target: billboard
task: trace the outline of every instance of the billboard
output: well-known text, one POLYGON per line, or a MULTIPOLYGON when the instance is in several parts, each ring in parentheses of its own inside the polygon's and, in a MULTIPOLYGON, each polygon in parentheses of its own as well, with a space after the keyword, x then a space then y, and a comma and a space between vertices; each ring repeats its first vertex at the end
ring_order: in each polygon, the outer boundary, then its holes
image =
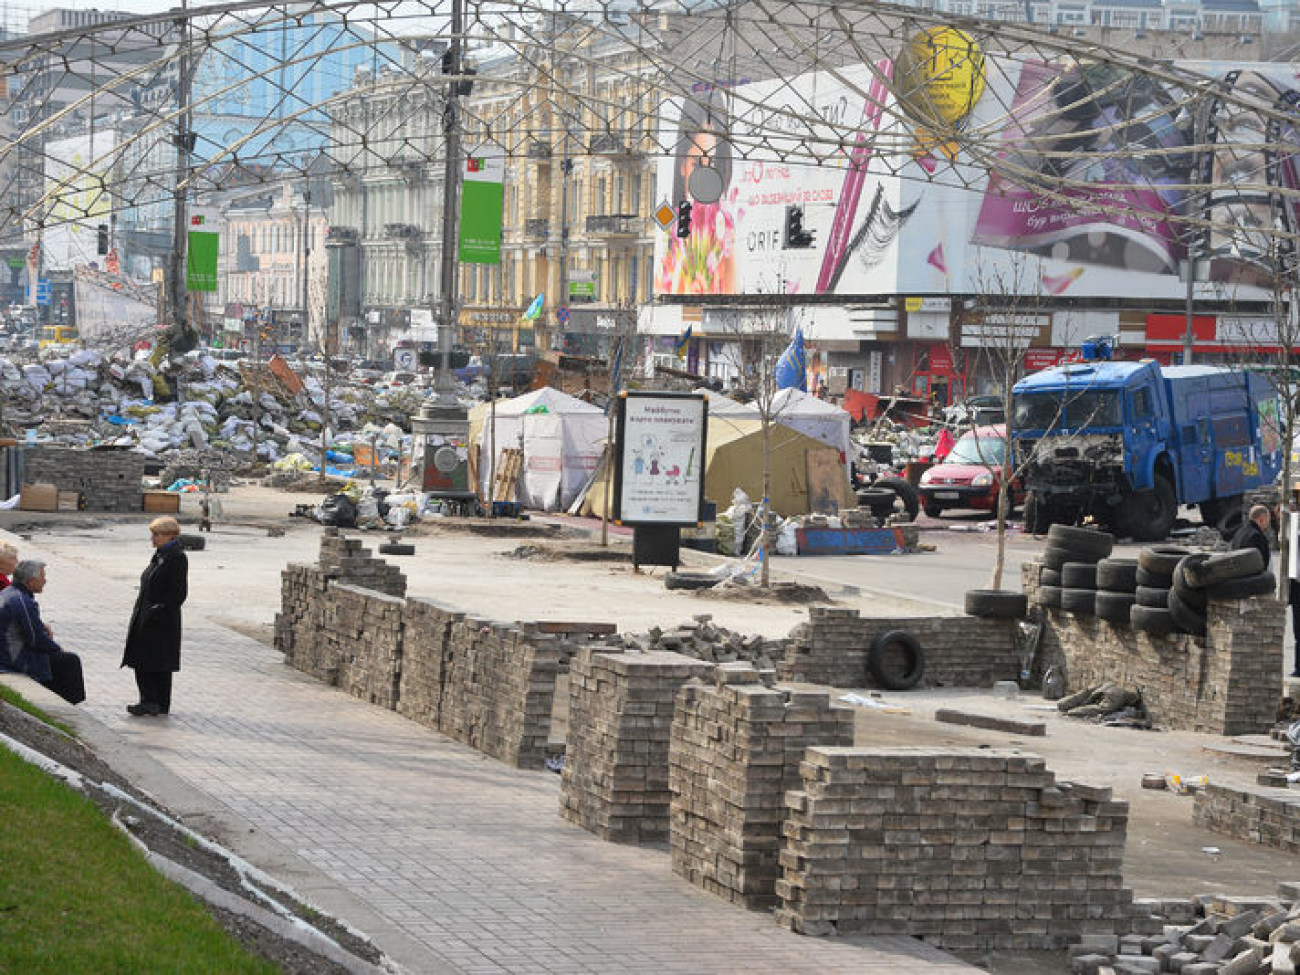
POLYGON ((614 470, 614 517, 620 524, 639 526, 698 526, 703 503, 707 415, 707 400, 703 395, 656 392, 626 391, 620 395, 617 417, 614 470))
POLYGON ((95 170, 95 161, 109 155, 117 141, 116 133, 110 129, 52 141, 45 148, 45 192, 49 207, 49 216, 42 233, 43 268, 47 271, 67 272, 78 266, 104 261, 97 251, 98 225, 110 222, 111 199, 105 185, 106 169, 95 170))
MULTIPOLYGON (((926 295, 986 293, 994 289, 1031 296, 1183 298, 1186 287, 1177 274, 1189 246, 1180 218, 1190 212, 1216 227, 1191 241, 1211 268, 1198 293, 1242 300, 1268 298, 1269 229, 1279 217, 1293 234, 1300 229, 1300 203, 1289 199, 1274 212, 1275 190, 1300 190, 1300 133, 1207 94, 1199 129, 1185 89, 1101 63, 984 57, 973 40, 954 28, 931 27, 904 41, 896 58, 794 77, 709 87, 666 105, 663 137, 674 139, 675 153, 660 161, 656 190, 674 205, 693 202, 690 236, 662 235, 656 242, 655 285, 657 294, 926 295), (716 204, 692 200, 690 174, 702 165, 716 169, 724 188, 716 204), (806 161, 810 146, 823 154, 820 166, 806 161), (840 136, 846 124, 857 129, 850 145, 840 136), (1215 148, 1201 155, 1190 149, 1199 142, 1215 148), (1186 193, 1187 186, 1206 185, 1206 192, 1186 193)), ((1300 77, 1285 64, 1198 63, 1181 66, 1218 80, 1219 89, 1291 114, 1300 98, 1300 77)))

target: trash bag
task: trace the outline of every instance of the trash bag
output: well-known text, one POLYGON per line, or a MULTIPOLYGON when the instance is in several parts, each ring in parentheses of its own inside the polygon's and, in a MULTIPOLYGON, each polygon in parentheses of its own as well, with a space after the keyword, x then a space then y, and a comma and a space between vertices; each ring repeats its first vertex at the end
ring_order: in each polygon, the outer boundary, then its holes
POLYGON ((794 519, 788 519, 781 525, 776 534, 775 548, 776 554, 786 556, 798 555, 796 530, 797 526, 794 519))
POLYGON ((340 492, 327 498, 321 503, 319 511, 319 520, 321 524, 349 528, 356 527, 357 517, 357 507, 345 493, 340 492))

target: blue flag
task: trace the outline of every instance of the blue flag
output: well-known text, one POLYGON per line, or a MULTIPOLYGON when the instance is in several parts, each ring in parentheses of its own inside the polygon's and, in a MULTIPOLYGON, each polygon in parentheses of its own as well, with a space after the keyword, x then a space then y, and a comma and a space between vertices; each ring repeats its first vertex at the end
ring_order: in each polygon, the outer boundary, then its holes
POLYGON ((684 331, 679 337, 675 346, 675 352, 678 359, 684 358, 687 353, 691 339, 693 326, 688 325, 684 331))
POLYGON ((791 342, 778 359, 775 369, 775 381, 778 389, 793 388, 807 393, 806 370, 806 358, 802 330, 798 327, 791 342))
POLYGON ((523 314, 523 318, 530 320, 534 320, 538 318, 543 308, 545 300, 545 293, 540 293, 534 299, 523 314))

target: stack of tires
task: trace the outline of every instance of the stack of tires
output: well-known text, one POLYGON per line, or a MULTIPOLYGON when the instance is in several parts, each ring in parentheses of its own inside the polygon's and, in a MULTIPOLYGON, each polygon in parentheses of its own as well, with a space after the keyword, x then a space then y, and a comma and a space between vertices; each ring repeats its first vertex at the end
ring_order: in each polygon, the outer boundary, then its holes
POLYGON ((1275 592, 1276 580, 1272 573, 1264 570, 1260 553, 1252 548, 1213 554, 1193 553, 1181 560, 1175 570, 1169 597, 1170 616, 1179 630, 1199 636, 1205 636, 1207 632, 1206 610, 1209 599, 1240 599, 1275 592))
MULTIPOLYGON (((1170 597, 1173 590, 1175 572, 1182 560, 1193 554, 1186 548, 1162 545, 1144 548, 1139 554, 1136 576, 1135 602, 1131 611, 1130 622, 1134 629, 1154 635, 1166 635, 1180 629, 1170 608, 1170 597)), ((1199 611, 1204 612, 1204 604, 1202 600, 1199 611)))
POLYGON ((1040 575, 1039 600, 1040 604, 1082 614, 1093 615, 1096 611, 1098 563, 1109 556, 1115 540, 1110 534, 1094 530, 1057 524, 1050 527, 1043 555, 1044 566, 1040 575))
POLYGON ((1122 558, 1105 558, 1098 562, 1096 568, 1096 584, 1095 613, 1098 617, 1111 622, 1128 625, 1131 621, 1131 610, 1136 601, 1137 573, 1139 568, 1138 559, 1122 558))

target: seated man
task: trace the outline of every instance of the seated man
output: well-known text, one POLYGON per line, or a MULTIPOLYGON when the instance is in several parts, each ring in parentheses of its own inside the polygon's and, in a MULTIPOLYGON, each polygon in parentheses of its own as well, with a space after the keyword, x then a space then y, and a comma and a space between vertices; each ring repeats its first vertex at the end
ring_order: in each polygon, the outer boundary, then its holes
POLYGON ((82 665, 79 657, 60 648, 41 619, 35 595, 43 591, 46 580, 44 562, 24 559, 14 570, 11 585, 0 593, 0 671, 7 670, 26 674, 73 704, 80 704, 85 698, 82 665))

